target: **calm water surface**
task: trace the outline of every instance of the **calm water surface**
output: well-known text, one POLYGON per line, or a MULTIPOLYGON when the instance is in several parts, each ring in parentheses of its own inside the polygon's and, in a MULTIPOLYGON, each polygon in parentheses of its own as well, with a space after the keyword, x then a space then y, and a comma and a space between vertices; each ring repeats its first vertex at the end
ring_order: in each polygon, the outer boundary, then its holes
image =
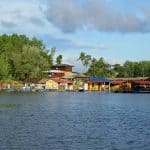
POLYGON ((0 150, 150 150, 150 94, 111 94, 89 93, 73 93, 50 92, 46 93, 40 93, 32 94, 34 93, 22 94, 0 94, 0 150))

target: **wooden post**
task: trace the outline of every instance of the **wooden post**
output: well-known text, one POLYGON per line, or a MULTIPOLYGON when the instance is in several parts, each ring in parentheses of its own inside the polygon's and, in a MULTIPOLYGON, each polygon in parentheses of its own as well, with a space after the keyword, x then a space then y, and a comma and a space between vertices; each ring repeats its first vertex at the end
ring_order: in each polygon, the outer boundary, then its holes
POLYGON ((109 93, 110 91, 110 81, 109 83, 109 93))

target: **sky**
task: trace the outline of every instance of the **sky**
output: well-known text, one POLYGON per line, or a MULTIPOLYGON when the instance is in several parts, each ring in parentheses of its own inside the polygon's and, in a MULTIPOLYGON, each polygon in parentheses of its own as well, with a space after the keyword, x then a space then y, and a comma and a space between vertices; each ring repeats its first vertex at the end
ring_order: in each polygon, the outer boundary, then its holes
POLYGON ((24 34, 30 38, 35 37, 43 41, 47 48, 56 47, 56 55, 61 54, 63 55, 63 63, 68 63, 76 66, 74 70, 81 70, 81 63, 77 60, 81 51, 91 55, 96 58, 102 57, 109 63, 113 64, 118 63, 123 64, 126 60, 135 61, 150 60, 150 0, 6 0, 4 1, 0 0, 0 34, 11 34, 15 33, 20 34, 24 34))

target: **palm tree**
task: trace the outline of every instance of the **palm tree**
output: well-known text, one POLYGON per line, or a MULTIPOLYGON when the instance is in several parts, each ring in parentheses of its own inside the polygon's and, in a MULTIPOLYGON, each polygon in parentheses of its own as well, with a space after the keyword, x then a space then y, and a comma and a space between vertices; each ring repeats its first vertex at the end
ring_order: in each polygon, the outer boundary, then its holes
POLYGON ((85 53, 83 52, 81 52, 79 57, 78 60, 81 60, 82 63, 82 65, 85 58, 85 53))
POLYGON ((84 64, 86 68, 90 63, 91 59, 91 55, 86 55, 84 60, 84 64))
MULTIPOLYGON (((85 54, 84 52, 81 52, 79 58, 77 59, 81 61, 83 66, 84 66, 85 54)), ((82 71, 83 73, 83 70, 82 71)))
POLYGON ((87 55, 83 52, 81 52, 79 57, 78 60, 81 60, 82 64, 86 69, 89 64, 91 60, 91 56, 89 55, 87 55))
POLYGON ((97 62, 96 58, 92 58, 91 63, 91 64, 93 67, 92 76, 95 76, 95 67, 97 62))
POLYGON ((49 61, 52 66, 54 62, 53 63, 55 52, 56 52, 56 48, 54 47, 52 47, 49 54, 49 61))

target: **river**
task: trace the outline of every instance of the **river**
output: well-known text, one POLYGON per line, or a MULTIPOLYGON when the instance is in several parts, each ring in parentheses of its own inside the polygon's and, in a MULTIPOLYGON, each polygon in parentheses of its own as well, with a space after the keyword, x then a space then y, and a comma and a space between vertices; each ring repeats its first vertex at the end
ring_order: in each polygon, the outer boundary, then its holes
POLYGON ((43 93, 7 93, 0 94, 0 150, 150 150, 150 94, 128 94, 108 93, 64 92, 47 92, 43 93))

